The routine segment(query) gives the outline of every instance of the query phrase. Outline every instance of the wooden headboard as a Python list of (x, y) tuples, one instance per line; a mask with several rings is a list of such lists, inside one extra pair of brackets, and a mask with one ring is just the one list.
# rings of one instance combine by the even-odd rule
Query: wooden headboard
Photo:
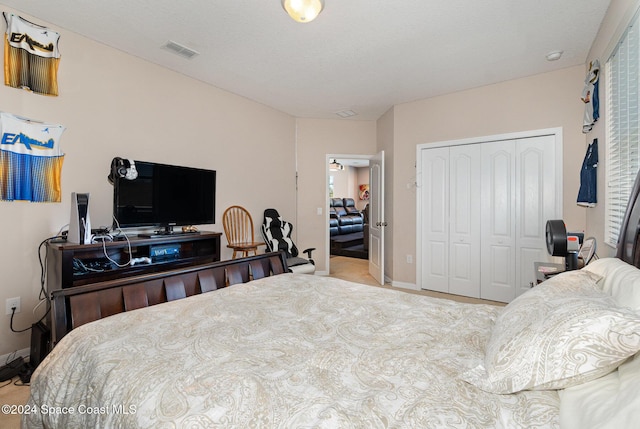
[(254, 279), (285, 273), (288, 269), (284, 252), (273, 252), (251, 257), (215, 262), (166, 271), (139, 275), (52, 291), (52, 344), (54, 345), (71, 330), (83, 324), (115, 314), (182, 298), (197, 294), (209, 292), (238, 283), (245, 283)]
[(640, 268), (640, 244), (638, 239), (640, 231), (640, 172), (638, 172), (635, 181), (623, 219), (618, 240), (616, 252), (616, 257), (628, 263)]

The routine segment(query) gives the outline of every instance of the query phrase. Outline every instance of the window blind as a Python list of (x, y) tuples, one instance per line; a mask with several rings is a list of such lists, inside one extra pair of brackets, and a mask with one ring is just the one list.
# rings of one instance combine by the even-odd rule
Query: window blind
[(607, 135), (606, 180), (607, 185), (605, 201), (605, 243), (616, 246), (623, 217), (636, 175), (640, 166), (639, 152), (640, 140), (640, 102), (640, 26), (637, 13), (606, 64), (607, 105), (606, 112), (607, 118), (606, 131)]

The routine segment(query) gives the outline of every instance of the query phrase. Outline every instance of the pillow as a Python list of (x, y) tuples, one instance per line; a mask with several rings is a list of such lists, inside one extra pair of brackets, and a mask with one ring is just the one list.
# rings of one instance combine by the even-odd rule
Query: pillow
[(615, 371), (601, 378), (576, 386), (559, 391), (560, 399), (560, 426), (564, 429), (615, 429), (636, 427), (640, 419), (640, 355), (636, 355), (633, 359), (626, 361)]
[(618, 305), (631, 308), (640, 312), (640, 270), (637, 268), (617, 258), (602, 258), (592, 262), (582, 269), (592, 272), (603, 277), (598, 283), (604, 293), (612, 296)]
[(612, 371), (626, 359), (640, 349), (640, 314), (626, 308), (617, 307), (613, 298), (601, 292), (596, 284), (600, 277), (592, 272), (580, 270), (560, 274), (521, 295), (505, 307), (496, 320), (487, 345), (483, 362), (476, 367), (462, 374), (461, 378), (487, 392), (505, 394), (526, 390), (560, 389), (600, 377)]

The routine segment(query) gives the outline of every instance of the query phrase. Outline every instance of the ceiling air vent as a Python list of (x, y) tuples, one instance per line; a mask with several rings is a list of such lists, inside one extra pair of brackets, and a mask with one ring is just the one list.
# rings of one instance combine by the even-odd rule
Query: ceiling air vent
[(169, 40), (163, 47), (165, 49), (176, 54), (185, 58), (190, 59), (198, 55), (198, 52), (192, 49), (173, 41)]
[(354, 116), (358, 115), (357, 114), (357, 113), (350, 109), (344, 109), (334, 113), (341, 118), (346, 118)]

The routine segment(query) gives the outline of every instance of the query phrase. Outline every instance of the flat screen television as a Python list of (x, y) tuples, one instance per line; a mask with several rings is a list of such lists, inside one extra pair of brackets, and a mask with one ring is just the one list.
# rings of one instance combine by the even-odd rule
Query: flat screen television
[(138, 174), (136, 179), (130, 180), (120, 176), (114, 180), (114, 197), (113, 201), (114, 225), (124, 228), (135, 227), (157, 227), (161, 229), (155, 232), (160, 235), (173, 234), (173, 226), (203, 225), (215, 223), (216, 171), (203, 169), (154, 163), (134, 160)]

